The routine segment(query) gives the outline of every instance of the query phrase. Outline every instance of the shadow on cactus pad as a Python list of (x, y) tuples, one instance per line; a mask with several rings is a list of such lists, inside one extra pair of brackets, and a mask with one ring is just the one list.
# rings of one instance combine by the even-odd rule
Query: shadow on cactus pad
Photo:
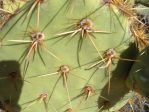
[(140, 54), (137, 59), (140, 60), (140, 63), (135, 63), (132, 68), (128, 78), (127, 81), (127, 83), (128, 87), (134, 91), (138, 92), (145, 96), (145, 97), (149, 98), (149, 93), (148, 89), (149, 85), (148, 86), (149, 78), (149, 62), (148, 58), (149, 54), (149, 47), (145, 47), (147, 48), (143, 50)]
[[(119, 60), (117, 64), (117, 67), (113, 70), (111, 74), (112, 74), (110, 82), (110, 91), (108, 94), (108, 82), (107, 84), (104, 88), (101, 93), (101, 97), (102, 96), (108, 99), (106, 100), (99, 98), (98, 101), (98, 106), (100, 110), (109, 110), (110, 112), (112, 111), (116, 111), (125, 105), (129, 99), (130, 98), (132, 97), (133, 93), (127, 88), (126, 84), (126, 80), (130, 71), (131, 68), (134, 62), (133, 61)], [(135, 60), (137, 56), (138, 52), (134, 44), (131, 44), (130, 47), (121, 53), (120, 57), (124, 59), (130, 59)]]
[(23, 81), (21, 77), (20, 70), (20, 66), (18, 62), (16, 61), (11, 60), (9, 61), (1, 61), (0, 64), (0, 111), (2, 111), (2, 110), (6, 112), (20, 112), (21, 109), (19, 105), (18, 106), (18, 101), (21, 93), (21, 89), (23, 85)]

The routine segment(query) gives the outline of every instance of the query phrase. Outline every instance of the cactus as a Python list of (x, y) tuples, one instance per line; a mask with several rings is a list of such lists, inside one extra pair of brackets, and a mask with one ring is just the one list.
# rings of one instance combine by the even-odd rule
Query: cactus
[[(1, 40), (0, 55), (1, 65), (0, 82), (5, 86), (9, 81), (13, 86), (9, 88), (13, 89), (7, 95), (5, 88), (1, 86), (1, 99), (2, 109), (14, 112), (29, 112), (27, 111), (36, 112), (59, 112), (76, 112), (107, 111), (116, 111), (123, 107), (132, 96), (133, 92), (127, 87), (125, 83), (133, 63), (137, 62), (135, 59), (139, 51), (142, 51), (148, 44), (145, 34), (143, 38), (135, 33), (139, 28), (138, 27), (141, 23), (141, 28), (145, 28), (143, 23), (136, 17), (137, 10), (133, 9), (133, 0), (131, 3), (121, 0), (93, 0), (95, 1), (79, 0), (31, 0), (21, 7), (5, 25), (1, 30), (0, 39)], [(12, 109), (7, 109), (6, 103)], [(11, 61), (18, 64), (9, 64)], [(14, 98), (16, 93), (17, 98)], [(18, 84), (19, 81), (22, 84)], [(134, 41), (136, 45), (133, 44)]]
[[(127, 86), (132, 90), (142, 94), (144, 96), (148, 98), (148, 92), (147, 87), (149, 86), (145, 83), (148, 81), (148, 77), (147, 75), (148, 71), (147, 70), (148, 66), (148, 62), (147, 58), (148, 54), (148, 44), (144, 47), (146, 48), (142, 50), (139, 54), (137, 58), (137, 60), (141, 61), (139, 63), (135, 63), (132, 68), (129, 74), (129, 77), (127, 79)], [(148, 10), (146, 11), (140, 11), (139, 14), (140, 20), (145, 24), (146, 24), (147, 27), (149, 23), (148, 22)], [(140, 36), (144, 37), (148, 37), (148, 27), (146, 28), (142, 28), (144, 33), (145, 32), (147, 32), (142, 35)], [(146, 40), (147, 42), (147, 39)]]
[(149, 94), (147, 87), (148, 88), (147, 82), (148, 80), (148, 47), (146, 47), (145, 50), (142, 51), (138, 57), (138, 60), (142, 61), (139, 63), (135, 63), (133, 66), (129, 76), (127, 80), (127, 83), (128, 87), (134, 91), (135, 91), (142, 94), (143, 95), (148, 98)]
[(148, 7), (149, 5), (149, 1), (147, 0), (137, 0), (135, 1), (137, 4), (141, 4)]

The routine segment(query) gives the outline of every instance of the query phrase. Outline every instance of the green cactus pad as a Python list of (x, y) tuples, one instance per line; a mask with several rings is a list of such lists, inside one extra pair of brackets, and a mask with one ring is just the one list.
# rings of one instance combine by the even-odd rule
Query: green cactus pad
[[(65, 112), (70, 112), (74, 111), (83, 112), (90, 112), (96, 110), (98, 111), (103, 105), (103, 101), (109, 101), (111, 105), (105, 106), (100, 110), (105, 111), (116, 111), (124, 105), (130, 97), (131, 93), (125, 85), (125, 80), (129, 72), (128, 66), (130, 68), (136, 56), (134, 49), (132, 49), (127, 40), (130, 40), (129, 25), (128, 19), (122, 15), (119, 19), (119, 12), (114, 6), (112, 11), (107, 5), (103, 5), (104, 1), (93, 0), (95, 1), (79, 0), (52, 0), (48, 1), (38, 0), (33, 0), (24, 5), (14, 17), (12, 17), (2, 29), (0, 36), (1, 40), (0, 57), (0, 61), (16, 60), (20, 65), (20, 73), (22, 77), (23, 83), (22, 89), (18, 103), (20, 106), (22, 112), (58, 112), (56, 111)], [(121, 55), (130, 49), (127, 55)], [(131, 52), (135, 54), (130, 56)], [(121, 62), (126, 64), (118, 64)], [(124, 74), (121, 73), (124, 69)], [(109, 81), (112, 84), (109, 86)], [(116, 77), (116, 80), (112, 79)], [(0, 73), (4, 74), (5, 72)]]

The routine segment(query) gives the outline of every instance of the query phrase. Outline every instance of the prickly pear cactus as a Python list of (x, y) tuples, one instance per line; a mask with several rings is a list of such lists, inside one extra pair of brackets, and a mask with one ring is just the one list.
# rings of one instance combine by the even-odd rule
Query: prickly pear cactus
[(26, 3), (5, 25), (2, 29), (0, 36), (1, 41), (0, 54), (1, 65), (0, 72), (0, 79), (1, 86), (0, 91), (0, 100), (2, 109), (11, 112), (55, 112), (81, 112), (104, 111), (116, 111), (124, 105), (133, 94), (126, 86), (125, 82), (137, 54), (137, 48), (141, 51), (148, 43), (145, 37), (138, 36), (135, 32), (139, 29), (137, 24), (143, 24), (136, 18), (136, 11), (133, 7), (133, 2), (131, 3), (121, 0), (66, 0), (31, 0)]
[(138, 60), (140, 60), (140, 63), (135, 63), (133, 66), (129, 76), (127, 80), (127, 84), (129, 88), (130, 88), (134, 91), (141, 93), (143, 95), (148, 98), (149, 94), (148, 89), (147, 90), (148, 86), (148, 84), (147, 83), (149, 78), (148, 77), (148, 62), (149, 64), (148, 59), (148, 47), (146, 47), (146, 49), (142, 51), (138, 57)]
[[(139, 54), (137, 58), (137, 60), (141, 61), (139, 63), (135, 63), (132, 68), (130, 74), (129, 72), (129, 77), (127, 79), (127, 86), (134, 91), (135, 91), (142, 94), (144, 96), (148, 98), (149, 94), (147, 87), (148, 88), (147, 80), (148, 82), (148, 62), (149, 64), (148, 59), (148, 45), (146, 45), (145, 49), (142, 50)], [(147, 26), (149, 25), (148, 16), (148, 10), (144, 11), (139, 11), (139, 19)], [(141, 33), (144, 34), (140, 36), (144, 37), (148, 37), (148, 26), (147, 28), (143, 28), (142, 26), (142, 31), (146, 33)], [(149, 39), (146, 39), (146, 43), (148, 40)], [(143, 8), (146, 8), (144, 5)]]

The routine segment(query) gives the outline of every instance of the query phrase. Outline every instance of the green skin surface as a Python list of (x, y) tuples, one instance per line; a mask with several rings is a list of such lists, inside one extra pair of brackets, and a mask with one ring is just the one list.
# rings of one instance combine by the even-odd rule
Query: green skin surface
[[(113, 76), (111, 82), (110, 94), (107, 94), (108, 78), (107, 69), (98, 69), (93, 76), (90, 81), (88, 81), (92, 75), (96, 68), (84, 70), (93, 64), (85, 64), (93, 61), (99, 57), (98, 53), (91, 43), (87, 37), (83, 37), (83, 43), (79, 55), (80, 65), (83, 67), (79, 67), (77, 59), (77, 53), (78, 41), (80, 37), (80, 32), (70, 41), (70, 35), (56, 43), (54, 42), (58, 39), (51, 39), (57, 34), (68, 31), (75, 30), (67, 27), (71, 24), (85, 17), (98, 8), (101, 4), (98, 0), (90, 1), (85, 1), (85, 2), (77, 0), (72, 2), (72, 7), (68, 1), (62, 0), (50, 0), (42, 4), (40, 10), (40, 19), (39, 26), (38, 30), (42, 32), (45, 36), (45, 43), (49, 50), (51, 52), (61, 59), (61, 61), (56, 59), (47, 53), (44, 49), (40, 49), (41, 54), (45, 63), (45, 66), (36, 51), (34, 60), (32, 60), (33, 54), (31, 54), (31, 58), (30, 63), (25, 74), (25, 79), (22, 79), (22, 86), (17, 93), (17, 98), (18, 104), (22, 109), (21, 111), (26, 112), (46, 112), (45, 107), (43, 101), (37, 102), (33, 105), (28, 108), (24, 109), (26, 107), (30, 105), (29, 101), (35, 100), (42, 93), (46, 93), (50, 96), (55, 85), (60, 75), (56, 75), (43, 77), (37, 77), (31, 78), (29, 77), (45, 74), (52, 73), (57, 71), (61, 65), (68, 65), (72, 69), (68, 75), (67, 81), (69, 90), (70, 98), (75, 100), (71, 100), (72, 106), (74, 111), (81, 112), (87, 112), (98, 111), (103, 105), (103, 100), (100, 96), (107, 98), (111, 103), (102, 111), (115, 111), (122, 107), (128, 100), (132, 95), (128, 88), (125, 85), (125, 80), (132, 64), (132, 62), (126, 61), (113, 60), (111, 71)], [(127, 31), (124, 38), (124, 32), (114, 13), (110, 16), (109, 10), (106, 5), (99, 10), (94, 13), (88, 17), (93, 23), (93, 28), (96, 30), (101, 30), (110, 32), (110, 34), (92, 33), (95, 37), (91, 37), (94, 41), (101, 54), (106, 50), (110, 48), (115, 48), (118, 54), (123, 58), (129, 59), (133, 59), (136, 55), (135, 50), (134, 52), (135, 47), (128, 46), (128, 43), (124, 42), (131, 36)], [(29, 2), (21, 9), (22, 11), (14, 17), (3, 27), (0, 35), (2, 42), (2, 46), (0, 49), (0, 61), (6, 60), (4, 61), (14, 60), (20, 64), (20, 72), (23, 78), (24, 73), (25, 59), (22, 64), (19, 60), (20, 57), (24, 51), (30, 44), (13, 45), (17, 43), (8, 40), (31, 40), (28, 36), (24, 38), (24, 32), (28, 31), (32, 31), (31, 28), (36, 30), (37, 20), (37, 8), (32, 15), (25, 18), (29, 10), (29, 8), (34, 1)], [(66, 90), (66, 87), (63, 86), (63, 81), (62, 76), (55, 88), (49, 103), (48, 104), (48, 112), (58, 112), (56, 111), (62, 112), (69, 108), (68, 97)], [(94, 95), (94, 93), (85, 101), (80, 104), (82, 98), (81, 91), (87, 82), (95, 88), (96, 92)], [(120, 20), (122, 20), (123, 26), (126, 30), (128, 25), (125, 17), (120, 17)], [(13, 91), (12, 94), (6, 95), (8, 100), (10, 96), (13, 98)], [(10, 74), (8, 73), (2, 72), (1, 75), (6, 74)], [(112, 24), (109, 18), (112, 17)], [(12, 68), (11, 66), (6, 69)], [(117, 11), (114, 12), (118, 13)]]

